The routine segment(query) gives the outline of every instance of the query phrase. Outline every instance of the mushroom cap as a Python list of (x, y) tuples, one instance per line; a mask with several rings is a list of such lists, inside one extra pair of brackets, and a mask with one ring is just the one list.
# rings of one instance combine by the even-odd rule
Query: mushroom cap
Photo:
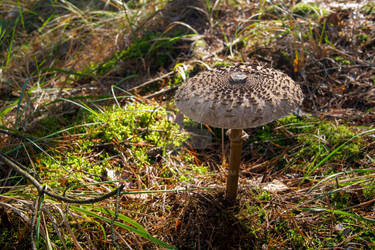
[(221, 67), (208, 71), (201, 72), (186, 81), (177, 91), (175, 97), (177, 107), (181, 112), (195, 121), (209, 125), (214, 127), (239, 129), (257, 127), (263, 125), (292, 113), (302, 104), (303, 96), (300, 86), (295, 83), (289, 76), (277, 70), (260, 66), (241, 65), (239, 66)]

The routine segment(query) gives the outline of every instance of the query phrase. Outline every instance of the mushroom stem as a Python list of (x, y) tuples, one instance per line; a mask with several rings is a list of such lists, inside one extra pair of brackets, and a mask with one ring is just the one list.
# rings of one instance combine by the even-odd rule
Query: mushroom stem
[(238, 187), (238, 183), (240, 164), (242, 149), (242, 129), (231, 129), (228, 133), (230, 141), (230, 163), (228, 173), (226, 188), (226, 198), (230, 203), (234, 203), (236, 199)]

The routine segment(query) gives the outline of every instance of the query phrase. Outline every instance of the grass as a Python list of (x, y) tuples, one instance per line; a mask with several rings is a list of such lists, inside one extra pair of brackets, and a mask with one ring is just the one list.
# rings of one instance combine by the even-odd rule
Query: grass
[[(99, 197), (120, 187), (110, 198), (87, 205), (66, 203), (35, 189), (33, 185), (11, 169), (8, 161), (0, 161), (0, 249), (31, 248), (33, 243), (40, 248), (120, 248), (144, 249), (185, 248), (193, 249), (282, 248), (320, 249), (329, 248), (374, 248), (374, 167), (375, 162), (373, 90), (374, 86), (372, 5), (359, 6), (363, 17), (348, 15), (342, 10), (327, 11), (314, 4), (258, 1), (187, 1), (184, 9), (174, 1), (38, 1), (8, 0), (0, 3), (0, 153), (30, 174), (50, 192), (70, 199), (83, 200)], [(222, 163), (221, 130), (196, 123), (186, 118), (182, 120), (173, 100), (174, 89), (199, 71), (212, 67), (246, 62), (267, 64), (283, 71), (301, 84), (305, 94), (303, 109), (307, 114), (288, 116), (261, 127), (247, 131), (250, 137), (244, 142), (238, 203), (230, 208), (223, 199), (227, 164)]]

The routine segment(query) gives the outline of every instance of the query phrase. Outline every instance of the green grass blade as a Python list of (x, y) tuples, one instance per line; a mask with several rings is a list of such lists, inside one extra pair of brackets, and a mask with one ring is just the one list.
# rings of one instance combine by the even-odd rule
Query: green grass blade
[(21, 107), (22, 100), (25, 94), (25, 91), (30, 79), (28, 78), (25, 82), (22, 88), (19, 99), (18, 100), (16, 115), (16, 126), (20, 123), (19, 120), (22, 115), (24, 113), (25, 109), (25, 107), (23, 110), (21, 116), (20, 116), (19, 112)]
[(320, 148), (318, 153), (317, 154), (314, 159), (307, 168), (306, 174), (305, 172), (303, 179), (300, 181), (299, 185), (301, 185), (310, 175), (314, 170), (315, 172), (316, 166), (314, 168), (314, 165), (316, 161), (319, 157), (321, 154), (323, 150), (324, 149)]
[[(118, 218), (124, 221), (134, 227), (141, 231), (148, 234), (148, 233), (145, 228), (135, 221), (128, 217), (124, 215), (120, 214), (118, 214)], [(116, 212), (99, 207), (94, 207), (93, 209), (99, 212), (110, 215), (110, 216), (114, 216)]]
[(11, 56), (12, 52), (12, 49), (14, 41), (16, 29), (17, 26), (19, 21), (19, 16), (16, 20), (14, 25), (13, 28), (12, 32), (9, 46), (6, 60), (5, 67), (7, 67), (10, 61)]
[(28, 138), (25, 139), (28, 141), (37, 148), (44, 154), (48, 156), (51, 159), (63, 169), (68, 173), (70, 173), (70, 171), (61, 164), (58, 160), (53, 157), (41, 147), (35, 142)]
[(53, 250), (53, 249), (50, 238), (48, 233), (48, 229), (46, 225), (45, 226), (46, 237), (47, 245), (47, 249), (49, 250)]
[(114, 85), (113, 88), (116, 89), (117, 89), (121, 91), (130, 96), (130, 97), (135, 99), (141, 103), (143, 103), (145, 102), (141, 99), (137, 97), (131, 93), (119, 87)]
[(90, 113), (91, 113), (97, 116), (98, 114), (98, 113), (85, 104), (81, 102), (81, 103), (76, 102), (69, 99), (64, 98), (60, 98), (60, 100), (63, 100), (74, 104), (84, 109)]
[(328, 176), (324, 178), (312, 187), (307, 191), (307, 194), (310, 193), (318, 186), (322, 183), (326, 182), (326, 181), (334, 178), (338, 176), (353, 173), (370, 173), (375, 171), (375, 169), (355, 169), (353, 170), (345, 171), (336, 173)]
[(92, 220), (102, 231), (104, 239), (105, 240), (107, 240), (107, 234), (105, 229), (103, 225), (103, 223), (102, 225), (99, 221), (95, 220)]
[[(115, 225), (124, 229), (128, 230), (137, 234), (145, 238), (158, 245), (167, 249), (178, 249), (160, 240), (155, 238), (148, 233), (144, 228), (141, 230), (134, 226), (131, 226), (123, 223), (117, 222), (115, 220), (114, 225)], [(74, 206), (70, 206), (72, 209), (85, 214), (92, 217), (102, 220), (108, 223), (111, 223), (111, 219), (101, 216), (91, 211), (78, 207)], [(136, 223), (133, 220), (133, 224)], [(131, 220), (130, 217), (129, 220)], [(140, 226), (138, 223), (137, 224)]]
[(50, 15), (47, 19), (46, 19), (38, 30), (42, 33), (43, 28), (55, 17), (55, 14)]
[(41, 207), (43, 203), (44, 199), (44, 195), (42, 194), (39, 201), (38, 200), (39, 204), (37, 206), (39, 207), (38, 214), (37, 214), (36, 231), (36, 238), (35, 240), (36, 248), (39, 249), (40, 235), (40, 228), (41, 212)]
[(90, 77), (91, 75), (86, 74), (82, 73), (78, 73), (73, 71), (60, 69), (58, 68), (43, 68), (42, 71), (51, 72), (57, 72), (66, 74), (71, 75), (82, 77)]
[[(25, 135), (24, 136), (28, 142), (28, 144), (33, 144), (43, 152), (45, 150), (41, 149), (38, 145), (35, 145), (37, 142), (42, 141), (60, 134), (64, 132), (68, 132), (68, 131), (76, 129), (82, 127), (96, 125), (102, 124), (102, 122), (96, 122), (94, 123), (87, 123), (70, 127), (57, 131), (45, 136), (38, 138), (33, 138), (29, 136)], [(10, 154), (18, 150), (24, 146), (21, 145), (19, 145), (5, 152), (5, 154)], [(19, 131), (11, 130), (5, 127), (0, 125), (0, 128), (7, 130), (13, 131), (15, 133), (19, 133)], [(53, 159), (55, 162), (59, 164), (55, 159)], [(33, 141), (29, 140), (30, 138), (34, 140)]]
[(6, 33), (6, 30), (4, 29), (3, 28), (0, 24), (0, 41), (1, 41)]
[(25, 25), (24, 20), (22, 8), (20, 2), (20, 0), (17, 0), (17, 4), (19, 15), (21, 22), (22, 28), (25, 29)]
[(340, 215), (349, 217), (374, 224), (375, 224), (375, 220), (373, 219), (372, 219), (348, 212), (340, 210), (336, 210), (323, 208), (302, 208), (302, 210), (316, 212), (323, 212), (334, 213)]
[[(319, 162), (314, 166), (312, 168), (310, 166), (309, 169), (311, 168), (311, 169), (308, 173), (307, 175), (311, 174), (313, 172), (318, 168), (328, 161), (333, 155), (348, 143), (355, 139), (356, 138), (366, 134), (370, 134), (374, 132), (375, 132), (375, 129), (372, 129), (365, 131), (358, 134), (354, 136), (340, 145), (331, 152), (326, 156)], [(306, 179), (305, 176), (303, 180)]]
[(18, 103), (19, 100), (14, 101), (12, 104), (11, 104), (0, 111), (0, 118), (4, 118), (4, 116), (10, 112)]

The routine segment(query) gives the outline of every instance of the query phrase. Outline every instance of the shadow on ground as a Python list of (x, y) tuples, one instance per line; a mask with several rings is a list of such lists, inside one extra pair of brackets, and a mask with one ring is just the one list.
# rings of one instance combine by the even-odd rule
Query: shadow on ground
[(244, 227), (236, 217), (236, 207), (229, 206), (224, 199), (224, 192), (212, 192), (208, 193), (195, 193), (190, 195), (179, 204), (184, 207), (179, 211), (179, 215), (176, 215), (176, 220), (175, 232), (171, 235), (173, 239), (173, 244), (179, 249), (249, 249), (253, 248), (255, 244), (254, 235), (248, 229)]

